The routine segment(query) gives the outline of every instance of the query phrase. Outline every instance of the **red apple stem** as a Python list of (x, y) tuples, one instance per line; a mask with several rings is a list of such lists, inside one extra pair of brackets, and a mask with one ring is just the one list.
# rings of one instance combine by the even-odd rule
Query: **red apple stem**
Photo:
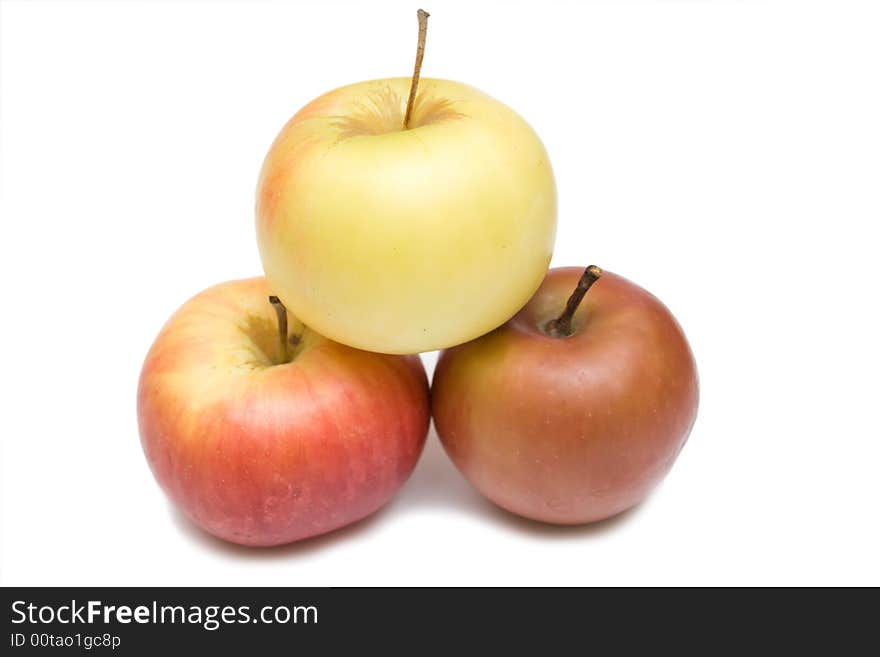
[(288, 361), (287, 344), (288, 346), (288, 321), (286, 308), (277, 296), (271, 295), (268, 300), (274, 307), (277, 317), (279, 334), (281, 349), (281, 357), (284, 363)]
[(546, 326), (547, 334), (554, 338), (569, 337), (572, 333), (572, 320), (575, 312), (589, 289), (603, 274), (602, 269), (594, 265), (590, 265), (585, 270), (579, 280), (577, 286), (569, 298), (565, 308), (558, 318), (550, 321)]
[(415, 64), (403, 125), (404, 130), (408, 129), (411, 116), (417, 92), (420, 76), (420, 72), (425, 48), (428, 18), (430, 14), (422, 9), (418, 9), (417, 14), (419, 27), (418, 34), (418, 43)]

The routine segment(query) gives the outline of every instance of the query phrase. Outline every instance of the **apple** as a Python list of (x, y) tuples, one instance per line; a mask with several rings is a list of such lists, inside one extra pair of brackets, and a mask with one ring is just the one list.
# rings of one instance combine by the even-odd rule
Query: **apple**
[(387, 502), (411, 474), (422, 449), (429, 425), (429, 396), (425, 372), (418, 357), (368, 353), (328, 340), (290, 317), (291, 332), (288, 340), (288, 317), (280, 303), (269, 303), (269, 289), (263, 277), (222, 283), (199, 294), (183, 305), (167, 322), (146, 357), (139, 383), (137, 404), (141, 443), (153, 474), (172, 502), (199, 526), (217, 537), (242, 545), (267, 546), (287, 543), (333, 530), (367, 516)]
[(547, 152), (533, 129), (512, 109), (464, 83), (437, 79), (420, 79), (417, 73), (413, 80), (402, 77), (361, 82), (326, 93), (302, 108), (282, 129), (267, 154), (259, 178), (256, 202), (256, 227), (260, 255), (268, 283), (286, 306), (310, 328), (336, 341), (362, 349), (387, 353), (415, 353), (460, 344), (498, 327), (524, 305), (539, 286), (548, 267), (554, 243), (557, 205), (554, 178)]
[(505, 325), (478, 339), (442, 352), (433, 378), (432, 410), (437, 432), (450, 458), (478, 491), (503, 508), (530, 519), (559, 524), (581, 524), (608, 518), (636, 504), (667, 474), (682, 448), (695, 421), (698, 404), (698, 378), (694, 359), (684, 333), (668, 309), (656, 297), (624, 278), (592, 267), (552, 269), (532, 299)]

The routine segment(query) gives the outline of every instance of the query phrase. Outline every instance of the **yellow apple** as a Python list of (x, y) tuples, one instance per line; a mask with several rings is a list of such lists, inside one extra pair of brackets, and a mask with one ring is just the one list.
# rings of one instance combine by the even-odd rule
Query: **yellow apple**
[(469, 341), (503, 324), (525, 304), (541, 284), (551, 257), (556, 225), (556, 195), (554, 178), (546, 150), (532, 128), (510, 108), (466, 84), (423, 77), (407, 129), (402, 128), (411, 79), (395, 78), (358, 83), (331, 91), (305, 106), (285, 125), (268, 152), (259, 179), (256, 206), (258, 244), (269, 287), (309, 328), (336, 341), (362, 349), (388, 353), (412, 353), (443, 348)]

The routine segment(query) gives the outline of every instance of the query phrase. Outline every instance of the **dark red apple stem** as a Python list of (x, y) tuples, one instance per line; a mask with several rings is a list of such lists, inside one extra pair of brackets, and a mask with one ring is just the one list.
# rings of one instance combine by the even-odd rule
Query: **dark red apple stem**
[(558, 318), (550, 321), (546, 327), (547, 333), (553, 338), (569, 337), (572, 333), (571, 325), (573, 316), (590, 287), (602, 276), (602, 269), (594, 265), (590, 265), (585, 270), (579, 280), (577, 286), (569, 298), (565, 308)]
[(287, 347), (288, 341), (288, 321), (286, 309), (284, 305), (277, 296), (271, 295), (268, 300), (273, 306), (276, 312), (278, 324), (279, 335), (281, 347), (281, 357), (285, 363), (288, 359)]
[(415, 65), (403, 125), (403, 130), (407, 130), (411, 116), (417, 92), (424, 53), (426, 40), (427, 24), (430, 14), (420, 8), (417, 13), (419, 27), (418, 36), (418, 41)]

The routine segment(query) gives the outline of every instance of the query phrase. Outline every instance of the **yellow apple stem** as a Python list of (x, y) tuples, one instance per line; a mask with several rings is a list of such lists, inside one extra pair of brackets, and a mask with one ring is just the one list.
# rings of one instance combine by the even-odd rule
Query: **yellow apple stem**
[(569, 298), (565, 308), (558, 318), (550, 321), (546, 326), (546, 331), (552, 338), (569, 337), (572, 333), (571, 323), (574, 314), (588, 290), (603, 274), (602, 269), (595, 265), (591, 265), (586, 268), (578, 282), (577, 286)]
[(269, 297), (269, 301), (273, 306), (276, 312), (277, 318), (281, 349), (281, 354), (282, 362), (288, 362), (288, 355), (287, 351), (288, 339), (288, 321), (286, 309), (284, 305), (277, 296), (273, 295)]
[(420, 76), (420, 72), (425, 48), (427, 28), (427, 24), (430, 14), (420, 8), (417, 13), (419, 27), (418, 36), (418, 41), (415, 65), (403, 125), (404, 130), (408, 129), (411, 116), (417, 92)]

